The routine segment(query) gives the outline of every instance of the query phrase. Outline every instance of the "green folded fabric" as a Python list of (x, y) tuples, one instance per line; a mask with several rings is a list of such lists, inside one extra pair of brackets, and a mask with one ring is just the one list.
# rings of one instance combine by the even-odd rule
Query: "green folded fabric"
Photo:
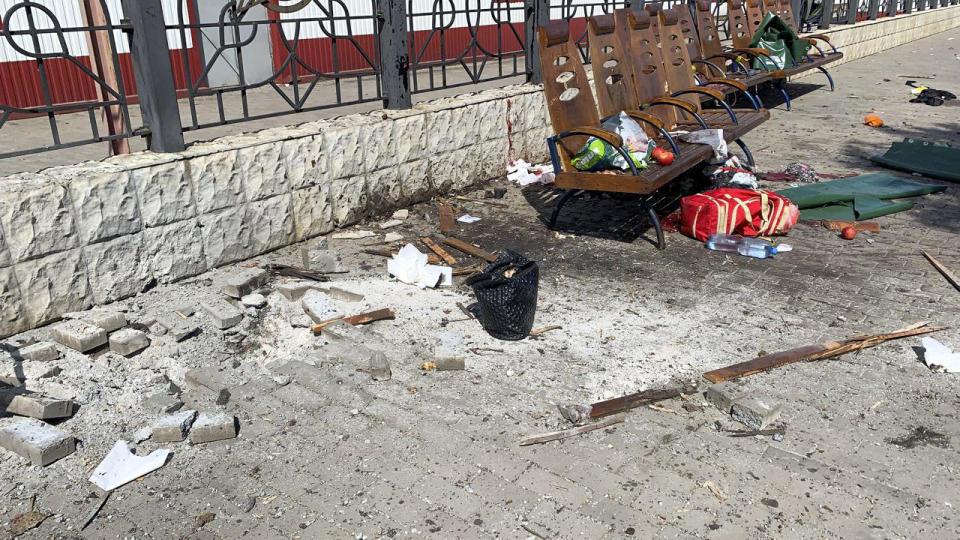
[(927, 176), (956, 182), (960, 182), (960, 149), (952, 148), (945, 144), (908, 138), (901, 142), (894, 142), (884, 154), (871, 157), (871, 160), (884, 166), (895, 169), (919, 173)]
[(795, 60), (798, 64), (803, 61), (812, 45), (807, 42), (801, 41), (795, 32), (778, 16), (768, 12), (759, 25), (754, 31), (753, 36), (748, 46), (752, 48), (764, 48), (770, 52), (769, 56), (778, 64), (773, 66), (768, 58), (762, 56), (754, 59), (752, 68), (765, 70), (774, 69), (782, 69), (791, 67)]
[(884, 173), (874, 173), (865, 175), (806, 185), (778, 191), (777, 193), (795, 202), (801, 210), (800, 218), (807, 220), (833, 219), (846, 220), (864, 220), (911, 209), (915, 203), (911, 201), (891, 201), (890, 199), (917, 196), (944, 191), (947, 187), (943, 185), (918, 182), (905, 177)]

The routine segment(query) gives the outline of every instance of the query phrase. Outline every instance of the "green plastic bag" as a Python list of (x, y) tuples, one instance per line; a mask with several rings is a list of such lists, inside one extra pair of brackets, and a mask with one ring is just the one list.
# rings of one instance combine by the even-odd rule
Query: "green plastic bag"
[[(618, 134), (624, 142), (623, 151), (629, 155), (634, 165), (638, 170), (647, 168), (650, 157), (656, 145), (654, 141), (649, 140), (638, 123), (624, 113), (610, 118), (601, 125), (605, 130)], [(571, 160), (571, 164), (580, 171), (624, 170), (628, 169), (629, 165), (622, 155), (615, 147), (603, 140), (591, 136), (584, 145)], [(641, 150), (630, 150), (632, 148)]]
[(762, 48), (768, 50), (775, 65), (768, 58), (761, 56), (753, 59), (753, 68), (758, 69), (782, 69), (791, 67), (795, 61), (800, 62), (806, 57), (811, 45), (807, 42), (801, 41), (794, 31), (776, 15), (768, 13), (755, 31), (749, 45), (750, 48)]

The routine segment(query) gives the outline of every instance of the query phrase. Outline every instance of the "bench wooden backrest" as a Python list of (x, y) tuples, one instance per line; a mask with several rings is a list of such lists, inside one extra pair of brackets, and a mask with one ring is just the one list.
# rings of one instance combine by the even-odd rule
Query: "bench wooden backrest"
[[(675, 9), (665, 9), (660, 11), (658, 21), (661, 39), (661, 51), (668, 90), (674, 92), (687, 89), (696, 86), (696, 81), (687, 49), (684, 45), (682, 31), (679, 24), (679, 17)], [(700, 111), (700, 99), (698, 94), (686, 94), (678, 98), (693, 104)], [(686, 112), (681, 115), (686, 117)]]
[(677, 12), (679, 26), (682, 33), (683, 39), (686, 44), (688, 55), (691, 60), (696, 59), (700, 59), (702, 54), (699, 41), (694, 22), (694, 18), (689, 5), (685, 4), (681, 4), (673, 9)]
[(796, 31), (795, 24), (794, 16), (791, 5), (790, 0), (779, 0), (779, 9), (778, 14), (783, 21), (792, 29)]
[(651, 21), (652, 36), (655, 43), (660, 43), (659, 27), (656, 22), (660, 12), (662, 9), (662, 4), (658, 2), (645, 3), (641, 2), (641, 4), (644, 4), (642, 9), (650, 15)]
[(633, 78), (632, 67), (626, 53), (626, 46), (622, 40), (623, 34), (617, 32), (615, 15), (613, 13), (589, 17), (587, 21), (591, 61), (598, 106), (601, 118), (605, 118), (625, 110), (637, 110), (639, 105), (633, 86)]
[(728, 21), (731, 37), (734, 47), (739, 48), (744, 48), (748, 46), (752, 36), (752, 28), (749, 22), (744, 5), (742, 0), (728, 0)]
[[(555, 133), (557, 134), (580, 127), (599, 127), (600, 120), (578, 47), (570, 38), (569, 23), (563, 20), (549, 23), (538, 28), (538, 42), (543, 85), (550, 118)], [(569, 152), (561, 152), (564, 168), (570, 170), (570, 151), (576, 152), (586, 142), (587, 136), (568, 137), (564, 142), (564, 147)]]
[[(639, 7), (638, 3), (624, 10), (627, 23), (626, 29), (629, 46), (629, 60), (631, 64), (637, 103), (645, 104), (656, 98), (668, 96), (666, 77), (659, 43), (654, 38), (654, 33), (657, 26), (656, 18), (650, 15), (647, 10)], [(677, 124), (676, 108), (662, 106), (648, 109), (649, 113), (663, 120), (665, 125), (670, 126)]]
[[(745, 0), (745, 11), (750, 30), (749, 29), (749, 35), (751, 39), (762, 21), (764, 16), (764, 11), (760, 0)], [(744, 44), (744, 47), (748, 46), (749, 42)]]
[(697, 0), (695, 21), (699, 37), (700, 48), (702, 55), (701, 57), (705, 58), (722, 53), (723, 49), (718, 34), (716, 24), (711, 11), (711, 0)]

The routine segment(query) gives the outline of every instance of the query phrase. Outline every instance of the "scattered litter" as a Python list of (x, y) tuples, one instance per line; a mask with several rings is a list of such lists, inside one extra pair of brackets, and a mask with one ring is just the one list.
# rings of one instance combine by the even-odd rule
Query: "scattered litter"
[(379, 310), (363, 313), (357, 315), (324, 321), (313, 326), (312, 330), (314, 334), (319, 334), (325, 328), (340, 322), (345, 322), (351, 325), (356, 326), (363, 325), (382, 320), (391, 320), (395, 319), (395, 313), (387, 308)]
[(908, 80), (905, 84), (913, 89), (910, 93), (916, 97), (908, 101), (912, 103), (922, 103), (931, 106), (941, 106), (946, 101), (957, 99), (957, 96), (950, 92), (931, 88), (924, 86), (917, 86), (915, 80)]
[(406, 244), (387, 264), (388, 273), (404, 283), (417, 285), (422, 288), (435, 288), (439, 286), (448, 286), (452, 284), (452, 268), (428, 264), (428, 257), (415, 248), (412, 244)]
[[(552, 184), (555, 179), (555, 173), (552, 165), (543, 165), (535, 166), (528, 163), (524, 159), (519, 159), (507, 166), (507, 179), (521, 186), (521, 187), (533, 184)], [(506, 191), (504, 188), (495, 188), (492, 198), (502, 198)]]
[(772, 354), (761, 356), (752, 360), (729, 366), (705, 373), (704, 378), (716, 383), (747, 376), (766, 371), (796, 362), (821, 360), (838, 356), (850, 352), (872, 347), (891, 340), (939, 331), (946, 327), (926, 327), (927, 322), (920, 322), (890, 333), (882, 334), (853, 336), (844, 340), (814, 344)]
[(329, 272), (321, 273), (302, 268), (279, 264), (268, 264), (265, 268), (273, 274), (281, 276), (298, 278), (322, 282), (329, 281), (329, 277), (323, 274), (332, 273), (346, 273), (344, 272)]
[(721, 129), (703, 129), (695, 131), (684, 133), (679, 136), (681, 141), (697, 144), (703, 144), (709, 146), (713, 149), (713, 157), (710, 163), (723, 163), (728, 159), (729, 151)]
[(944, 277), (953, 287), (960, 291), (960, 279), (955, 275), (946, 267), (935, 258), (927, 252), (921, 249), (921, 252), (928, 260)]
[(819, 182), (818, 175), (810, 165), (800, 162), (792, 162), (782, 169), (782, 173), (793, 177), (795, 181), (803, 183), (814, 183)]
[(519, 445), (524, 446), (548, 442), (563, 439), (593, 431), (599, 429), (605, 428), (618, 423), (624, 422), (625, 414), (608, 418), (599, 422), (565, 430), (546, 433), (526, 438), (520, 441)]
[(443, 234), (448, 234), (456, 229), (456, 226), (452, 207), (449, 203), (443, 202), (440, 205), (438, 210), (439, 214), (440, 232)]
[(756, 176), (748, 170), (732, 166), (723, 166), (715, 170), (711, 175), (714, 189), (730, 187), (731, 188), (755, 190), (759, 188), (758, 182)]
[(352, 240), (368, 238), (376, 236), (376, 234), (372, 231), (361, 230), (357, 231), (343, 231), (331, 234), (330, 238), (341, 240)]
[(447, 264), (452, 266), (452, 265), (456, 264), (457, 260), (441, 247), (430, 237), (422, 237), (421, 242), (431, 250)]
[(563, 329), (561, 325), (549, 325), (551, 326), (542, 327), (531, 331), (529, 334), (530, 337), (535, 337), (548, 332), (559, 329)]
[(497, 260), (497, 255), (493, 254), (473, 245), (453, 237), (447, 237), (443, 239), (443, 243), (466, 254), (476, 257), (491, 263)]
[(90, 481), (105, 491), (111, 491), (151, 472), (160, 468), (165, 464), (170, 453), (169, 449), (158, 449), (146, 456), (141, 457), (132, 453), (126, 441), (119, 440), (109, 453), (93, 472)]
[(881, 230), (879, 223), (866, 221), (861, 222), (824, 219), (820, 221), (821, 226), (830, 230), (839, 232), (846, 228), (850, 227), (854, 228), (857, 232), (880, 232)]
[(878, 128), (884, 126), (883, 120), (878, 116), (873, 114), (869, 114), (864, 117), (863, 123), (868, 126)]
[(697, 390), (692, 387), (678, 387), (665, 389), (653, 389), (594, 403), (590, 405), (573, 405), (560, 407), (561, 415), (570, 422), (577, 424), (589, 419), (595, 419), (637, 408), (642, 406), (692, 393)]
[(680, 414), (677, 410), (650, 404), (646, 407), (655, 411), (668, 413), (675, 414)]
[(727, 500), (727, 496), (713, 481), (707, 481), (703, 483), (702, 487), (710, 490), (717, 499), (722, 502)]
[(465, 214), (457, 219), (458, 222), (467, 223), (467, 224), (476, 223), (474, 222), (480, 221), (481, 218), (469, 215), (470, 214)]
[(922, 359), (928, 368), (935, 372), (954, 373), (960, 373), (960, 353), (954, 352), (948, 347), (933, 338), (928, 337), (924, 337), (921, 341), (923, 349), (923, 354)]
[(716, 251), (740, 253), (738, 254), (749, 257), (762, 259), (767, 258), (782, 252), (792, 251), (792, 247), (788, 244), (783, 244), (775, 246), (770, 242), (761, 238), (752, 238), (736, 235), (713, 233), (707, 239), (705, 246), (709, 249)]
[(438, 368), (437, 367), (436, 363), (432, 362), (425, 362), (420, 365), (420, 369), (424, 371), (434, 371)]

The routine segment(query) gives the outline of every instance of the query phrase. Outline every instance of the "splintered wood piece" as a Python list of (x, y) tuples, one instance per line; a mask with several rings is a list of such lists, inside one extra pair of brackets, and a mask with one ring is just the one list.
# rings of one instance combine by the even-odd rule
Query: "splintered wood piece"
[(562, 325), (551, 325), (549, 326), (543, 327), (536, 329), (532, 330), (529, 334), (530, 337), (535, 337), (545, 333), (553, 330), (562, 329)]
[(453, 237), (446, 237), (441, 241), (445, 244), (467, 254), (484, 260), (488, 262), (494, 262), (497, 258), (497, 256), (473, 245)]
[(862, 222), (824, 219), (819, 223), (825, 228), (835, 231), (841, 231), (847, 227), (852, 227), (859, 232), (880, 232), (881, 230), (879, 223), (866, 221)]
[(452, 275), (455, 276), (471, 275), (482, 271), (482, 265), (471, 265), (473, 266), (464, 267), (453, 270)]
[(683, 393), (691, 393), (696, 390), (692, 388), (672, 388), (668, 389), (658, 389), (648, 390), (608, 400), (598, 402), (591, 405), (589, 416), (591, 418), (599, 418), (625, 411), (656, 402), (680, 396)]
[(585, 433), (610, 426), (625, 421), (625, 415), (619, 415), (603, 420), (596, 423), (570, 429), (541, 434), (524, 439), (518, 445), (523, 446), (548, 442), (567, 438)]
[(391, 320), (395, 319), (395, 313), (388, 308), (377, 310), (348, 317), (332, 319), (312, 326), (312, 330), (314, 334), (319, 334), (325, 328), (339, 321), (343, 321), (355, 326), (367, 324), (377, 321), (384, 320)]
[(941, 263), (926, 251), (922, 250), (920, 251), (924, 256), (944, 277), (952, 285), (960, 292), (960, 279), (955, 275)]
[(839, 342), (831, 342), (809, 345), (756, 358), (752, 360), (729, 366), (705, 373), (704, 377), (715, 383), (722, 382), (751, 375), (800, 361), (816, 361), (838, 356), (850, 352), (875, 346), (887, 341), (944, 330), (947, 327), (917, 328), (906, 327), (907, 329), (885, 334), (855, 336)]
[(439, 210), (440, 232), (445, 235), (453, 232), (456, 228), (455, 220), (452, 206), (448, 203), (445, 202), (440, 205)]
[(441, 247), (430, 237), (422, 237), (421, 242), (431, 250), (445, 262), (451, 266), (456, 264), (457, 260)]

